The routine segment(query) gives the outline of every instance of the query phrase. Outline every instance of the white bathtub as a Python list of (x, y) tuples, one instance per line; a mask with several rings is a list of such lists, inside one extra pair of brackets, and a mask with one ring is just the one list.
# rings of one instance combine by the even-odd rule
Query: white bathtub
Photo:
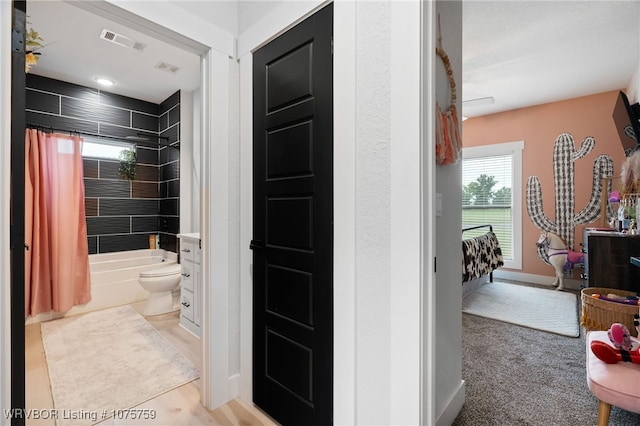
[(139, 272), (155, 268), (163, 264), (175, 263), (177, 259), (177, 254), (163, 250), (154, 250), (144, 249), (111, 253), (90, 255), (91, 289), (91, 301), (83, 305), (76, 305), (65, 313), (44, 313), (29, 318), (25, 324), (45, 321), (86, 312), (143, 301), (147, 299), (149, 293), (140, 286), (138, 282)]

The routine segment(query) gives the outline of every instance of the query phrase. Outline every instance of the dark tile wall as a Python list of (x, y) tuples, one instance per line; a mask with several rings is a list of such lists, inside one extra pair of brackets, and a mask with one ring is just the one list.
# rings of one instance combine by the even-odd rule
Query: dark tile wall
[(157, 144), (155, 140), (147, 142), (137, 142), (137, 171), (135, 181), (121, 179), (117, 174), (119, 163), (115, 161), (90, 158), (84, 158), (85, 203), (89, 248), (91, 254), (149, 248), (149, 235), (160, 234), (160, 247), (177, 253), (177, 235), (179, 231), (179, 150), (179, 91), (159, 105), (35, 75), (30, 73), (27, 77), (26, 104), (26, 122), (32, 125), (125, 138), (129, 135), (134, 136), (141, 131), (168, 137), (174, 147), (164, 147)]
[(160, 247), (174, 252), (178, 251), (177, 235), (179, 231), (179, 203), (180, 191), (179, 178), (180, 110), (180, 92), (178, 91), (161, 103), (158, 130), (161, 136), (169, 138), (163, 142), (169, 145), (161, 147), (159, 154), (159, 217)]

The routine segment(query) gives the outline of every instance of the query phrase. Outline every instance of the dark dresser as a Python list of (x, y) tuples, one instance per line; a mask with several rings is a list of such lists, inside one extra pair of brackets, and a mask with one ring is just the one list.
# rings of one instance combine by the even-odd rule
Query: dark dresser
[(584, 274), (584, 287), (598, 287), (613, 288), (636, 292), (640, 292), (640, 268), (631, 264), (631, 257), (640, 257), (640, 235), (630, 235), (616, 232), (600, 231), (593, 228), (585, 228), (583, 235), (583, 245), (585, 253)]

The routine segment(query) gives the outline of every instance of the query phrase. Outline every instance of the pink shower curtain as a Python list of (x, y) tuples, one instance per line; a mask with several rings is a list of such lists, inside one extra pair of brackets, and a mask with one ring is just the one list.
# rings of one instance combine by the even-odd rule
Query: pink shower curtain
[(81, 154), (82, 138), (59, 134), (50, 134), (27, 128), (25, 140), (25, 243), (29, 246), (25, 256), (25, 312), (27, 317), (43, 312), (65, 312), (75, 305), (90, 302), (90, 277), (84, 197), (83, 167)]

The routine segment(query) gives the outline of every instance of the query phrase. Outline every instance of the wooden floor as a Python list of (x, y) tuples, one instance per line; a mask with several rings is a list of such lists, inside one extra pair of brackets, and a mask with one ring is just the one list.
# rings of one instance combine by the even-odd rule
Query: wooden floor
[[(144, 403), (134, 408), (154, 410), (155, 418), (147, 420), (138, 419), (125, 421), (110, 419), (98, 424), (102, 426), (121, 425), (169, 425), (173, 426), (186, 425), (278, 425), (258, 409), (238, 398), (213, 411), (206, 410), (200, 402), (200, 378)], [(43, 410), (46, 415), (53, 407), (53, 403), (45, 355), (41, 337), (40, 324), (26, 325), (25, 341), (26, 384), (26, 409)], [(200, 340), (178, 325), (179, 311), (168, 314), (145, 318), (152, 325), (192, 362), (201, 370)], [(56, 425), (52, 419), (31, 419), (27, 420), (27, 426)], [(138, 303), (131, 305), (140, 313), (143, 303)]]

